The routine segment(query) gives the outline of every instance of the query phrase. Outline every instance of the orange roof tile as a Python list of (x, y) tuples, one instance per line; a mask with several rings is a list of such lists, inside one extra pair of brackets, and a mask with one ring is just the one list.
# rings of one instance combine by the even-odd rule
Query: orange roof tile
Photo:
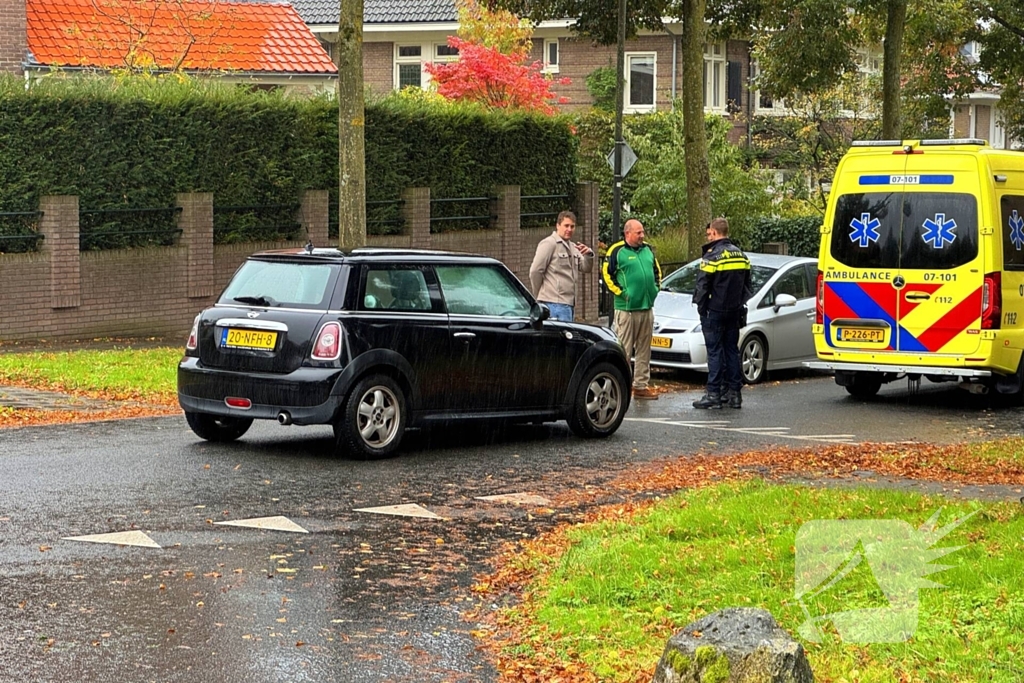
[(146, 67), (169, 69), (179, 66), (188, 70), (217, 70), (288, 73), (336, 73), (335, 65), (295, 10), (288, 4), (262, 4), (208, 0), (26, 0), (28, 46), (37, 62), (48, 66), (109, 68)]

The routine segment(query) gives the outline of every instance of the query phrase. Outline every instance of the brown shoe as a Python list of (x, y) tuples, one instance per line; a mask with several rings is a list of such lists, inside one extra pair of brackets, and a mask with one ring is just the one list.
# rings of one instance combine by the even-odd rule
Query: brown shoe
[(633, 396), (635, 399), (656, 400), (660, 397), (657, 392), (648, 386), (647, 388), (637, 389), (633, 389)]

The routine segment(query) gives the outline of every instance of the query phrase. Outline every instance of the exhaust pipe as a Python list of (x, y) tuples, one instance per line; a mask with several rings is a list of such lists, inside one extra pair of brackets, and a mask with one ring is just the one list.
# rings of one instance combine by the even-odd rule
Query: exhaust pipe
[(292, 424), (292, 419), (290, 414), (286, 411), (281, 411), (277, 417), (277, 421), (283, 426), (287, 426)]
[(958, 386), (962, 389), (968, 390), (971, 394), (984, 395), (989, 394), (989, 388), (987, 385), (975, 382), (961, 382)]

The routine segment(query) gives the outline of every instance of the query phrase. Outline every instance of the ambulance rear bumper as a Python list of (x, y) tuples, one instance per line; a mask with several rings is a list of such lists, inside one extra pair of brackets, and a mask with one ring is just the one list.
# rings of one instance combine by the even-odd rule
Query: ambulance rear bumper
[(872, 372), (892, 374), (904, 374), (950, 376), (975, 378), (992, 377), (992, 371), (952, 367), (917, 366), (873, 363), (849, 363), (837, 362), (809, 361), (802, 364), (809, 369), (848, 372)]

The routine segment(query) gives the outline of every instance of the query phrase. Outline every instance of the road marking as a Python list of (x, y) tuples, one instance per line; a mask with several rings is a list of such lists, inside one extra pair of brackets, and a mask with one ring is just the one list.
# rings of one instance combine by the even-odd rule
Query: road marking
[(310, 532), (284, 516), (271, 516), (269, 517), (252, 518), (236, 520), (216, 522), (215, 525), (221, 525), (253, 528), (265, 530), (272, 530), (299, 533), (308, 533)]
[(532, 505), (543, 506), (550, 505), (551, 501), (541, 496), (528, 493), (512, 493), (510, 494), (501, 494), (497, 495), (476, 497), (477, 500), (500, 503), (519, 505)]
[(730, 421), (726, 420), (712, 420), (678, 421), (667, 418), (624, 418), (630, 421), (653, 423), (737, 433), (742, 433), (760, 436), (772, 436), (795, 440), (832, 443), (856, 443), (856, 434), (836, 434), (806, 435), (790, 434), (790, 427), (778, 426), (754, 427), (729, 427)]
[(423, 518), (434, 519), (441, 519), (441, 517), (417, 504), (405, 504), (398, 505), (375, 507), (371, 508), (355, 509), (354, 512), (364, 512), (369, 513)]
[(102, 534), (71, 537), (65, 537), (61, 540), (79, 541), (84, 542), (155, 548), (159, 549), (162, 547), (146, 534), (140, 531), (129, 531), (127, 532), (118, 532)]

